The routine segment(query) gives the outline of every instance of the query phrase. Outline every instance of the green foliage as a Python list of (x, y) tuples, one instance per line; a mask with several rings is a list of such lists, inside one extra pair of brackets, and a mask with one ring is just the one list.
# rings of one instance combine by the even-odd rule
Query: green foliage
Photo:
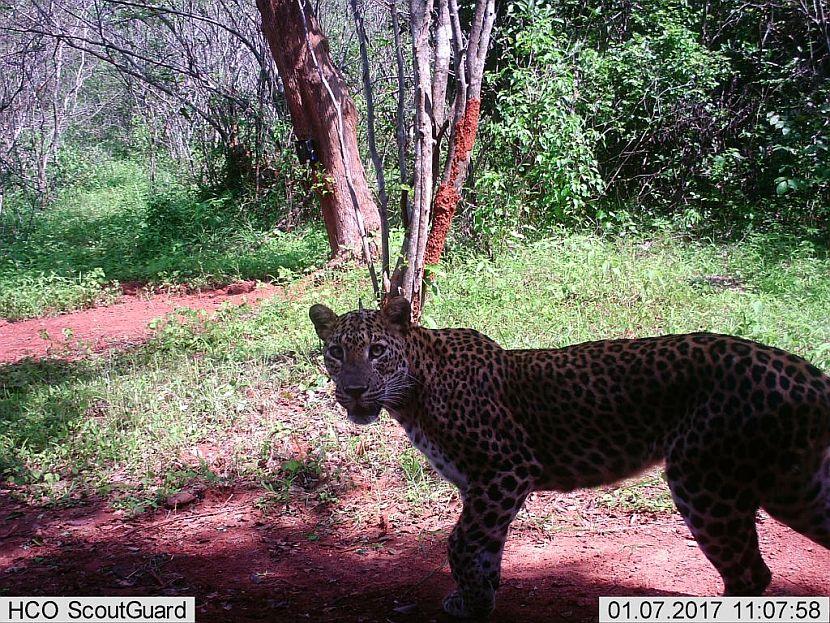
[(827, 218), (830, 213), (830, 127), (830, 85), (826, 84), (803, 106), (787, 107), (778, 112), (770, 110), (765, 114), (768, 125), (764, 133), (773, 161), (772, 174), (779, 173), (773, 182), (781, 207), (790, 212), (789, 217), (805, 214), (811, 216), (814, 221)]
[(301, 235), (288, 235), (275, 227), (278, 211), (267, 207), (267, 198), (258, 203), (233, 194), (199, 197), (197, 192), (177, 185), (168, 179), (166, 192), (150, 191), (142, 163), (106, 159), (96, 167), (88, 167), (81, 158), (66, 169), (75, 171), (79, 184), (65, 188), (57, 202), (46, 211), (37, 213), (27, 236), (8, 236), (0, 253), (0, 317), (15, 319), (75, 309), (112, 298), (115, 291), (112, 282), (139, 282), (163, 288), (185, 283), (190, 286), (216, 285), (243, 279), (281, 281), (324, 261), (327, 252), (325, 233), (312, 228), (300, 229)]
[(111, 302), (116, 299), (120, 291), (116, 285), (108, 281), (102, 269), (97, 267), (87, 272), (80, 273), (76, 276), (64, 276), (51, 272), (25, 273), (21, 275), (9, 275), (4, 279), (0, 293), (0, 315), (10, 320), (69, 311)]
[(637, 224), (659, 218), (701, 232), (721, 234), (778, 224), (824, 228), (830, 213), (830, 92), (821, 70), (830, 60), (823, 33), (807, 5), (763, 3), (749, 7), (727, 2), (715, 6), (696, 0), (650, 0), (634, 5), (616, 0), (512, 0), (504, 9), (489, 80), (493, 90), (485, 96), (481, 144), (472, 205), (466, 214), (466, 229), (505, 241), (511, 234), (539, 236), (553, 224), (591, 223), (618, 230), (637, 229)]
[(696, 119), (702, 115), (716, 120), (725, 115), (717, 100), (716, 89), (729, 73), (728, 59), (702, 46), (697, 35), (679, 14), (662, 10), (650, 16), (643, 32), (634, 32), (627, 40), (611, 43), (602, 53), (589, 49), (583, 50), (577, 61), (583, 77), (583, 88), (579, 108), (586, 122), (603, 139), (598, 148), (599, 156), (605, 163), (611, 155), (614, 159), (603, 167), (603, 173), (618, 195), (629, 196), (635, 189), (639, 195), (644, 189), (651, 201), (668, 205), (677, 202), (679, 192), (689, 192), (686, 183), (695, 160), (709, 150)]
[[(116, 158), (101, 145), (83, 145), (71, 143), (63, 147), (58, 154), (53, 183), (59, 191), (58, 204), (68, 201), (73, 193), (103, 191), (110, 189), (123, 194), (142, 195), (147, 192), (147, 163), (140, 159)], [(169, 176), (165, 176), (164, 182), (169, 181)]]
[(207, 245), (221, 244), (221, 240), (234, 232), (239, 227), (238, 222), (244, 219), (244, 206), (239, 203), (233, 195), (227, 194), (199, 200), (194, 192), (183, 189), (174, 189), (154, 195), (148, 202), (138, 242), (139, 248), (154, 249), (169, 244), (189, 245), (203, 243)]
[[(526, 224), (540, 229), (556, 223), (581, 221), (595, 214), (590, 201), (603, 191), (593, 147), (600, 136), (588, 129), (575, 107), (578, 97), (578, 80), (573, 68), (573, 52), (561, 32), (561, 25), (549, 7), (521, 3), (524, 19), (535, 24), (533, 28), (514, 27), (505, 34), (505, 68), (492, 77), (502, 86), (495, 96), (496, 115), (486, 120), (482, 127), (479, 154), (494, 165), (485, 169), (476, 180), (477, 206), (472, 216), (474, 231), (485, 239), (499, 239), (521, 231)], [(517, 11), (517, 5), (510, 5), (509, 12)], [(497, 166), (509, 162), (510, 166)]]

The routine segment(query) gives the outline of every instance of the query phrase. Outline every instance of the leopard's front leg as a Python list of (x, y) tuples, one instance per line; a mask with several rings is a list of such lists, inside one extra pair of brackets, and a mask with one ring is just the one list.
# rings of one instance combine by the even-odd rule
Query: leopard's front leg
[(444, 610), (451, 615), (463, 618), (483, 618), (491, 613), (495, 605), (495, 593), (499, 586), (501, 562), (504, 544), (510, 524), (522, 505), (529, 491), (526, 485), (521, 484), (511, 475), (502, 475), (484, 485), (471, 487), (464, 494), (462, 513), (449, 539), (449, 559), (452, 575), (458, 586), (456, 590), (446, 597), (443, 604)]

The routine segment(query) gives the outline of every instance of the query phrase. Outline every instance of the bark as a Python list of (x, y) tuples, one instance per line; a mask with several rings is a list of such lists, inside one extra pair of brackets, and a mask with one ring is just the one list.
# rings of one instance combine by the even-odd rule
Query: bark
[(447, 163), (442, 180), (436, 192), (433, 207), (432, 224), (427, 242), (424, 261), (427, 265), (439, 263), (454, 214), (461, 197), (461, 190), (467, 177), (471, 155), (476, 136), (480, 110), (480, 94), (485, 61), (495, 16), (494, 0), (478, 0), (468, 41), (464, 46), (456, 0), (449, 0), (449, 14), (453, 35), (452, 41), (456, 59), (455, 67), (457, 80), (454, 113)]
[[(357, 112), (342, 76), (332, 61), (327, 40), (307, 0), (256, 0), (262, 19), (262, 27), (282, 80), (296, 138), (301, 141), (312, 139), (320, 162), (315, 166), (318, 194), (333, 256), (357, 253), (363, 243), (355, 206), (361, 215), (367, 231), (377, 230), (380, 224), (380, 215), (367, 183), (357, 144)], [(313, 49), (316, 60), (311, 54), (309, 48)]]
[[(430, 42), (431, 19), (433, 0), (410, 0), (411, 20), (410, 24), (413, 42), (414, 89), (415, 101), (415, 120), (413, 204), (412, 218), (408, 224), (404, 242), (405, 265), (399, 267), (402, 277), (401, 293), (411, 301), (413, 319), (419, 319), (422, 305), (421, 296), (429, 213), (433, 195), (433, 157), (434, 133), (431, 115), (432, 57)], [(393, 287), (399, 281), (393, 278)]]
[[(477, 131), (480, 109), (480, 94), (485, 60), (495, 16), (495, 0), (477, 0), (467, 39), (462, 28), (457, 0), (409, 0), (413, 51), (415, 124), (413, 192), (413, 205), (406, 227), (401, 259), (392, 277), (391, 295), (403, 294), (411, 303), (413, 321), (418, 321), (424, 302), (423, 284), (425, 265), (439, 262), (467, 174)], [(438, 165), (443, 137), (449, 135), (443, 172), (439, 179)], [(446, 102), (452, 84), (453, 104), (448, 115)], [(453, 71), (450, 71), (451, 50)], [(436, 23), (430, 23), (434, 14)]]
[(425, 264), (437, 264), (440, 259), (456, 208), (460, 200), (462, 187), (467, 175), (470, 159), (476, 136), (480, 109), (480, 99), (472, 99), (465, 102), (464, 112), (459, 122), (454, 128), (448, 172), (436, 191), (433, 208), (433, 218), (425, 255)]
[(455, 100), (455, 111), (446, 166), (443, 178), (435, 194), (432, 222), (424, 261), (428, 264), (437, 264), (441, 258), (455, 211), (461, 198), (461, 190), (466, 180), (478, 128), (478, 120), (481, 107), (481, 83), (484, 72), (484, 64), (496, 15), (495, 0), (478, 0), (469, 38), (464, 46), (456, 0), (449, 0), (449, 10), (453, 33), (453, 47), (455, 51), (457, 84)]
[[(402, 188), (410, 183), (409, 175), (407, 171), (407, 144), (405, 110), (406, 90), (404, 57), (400, 34), (400, 28), (397, 5), (393, 0), (390, 4), (390, 12), (396, 60), (397, 93), (396, 124), (396, 141), (398, 152), (399, 181)], [(401, 190), (400, 206), (401, 218), (405, 228), (407, 229), (412, 218), (412, 205), (406, 190)]]
[(449, 74), (449, 69), (451, 50), (451, 32), (450, 15), (448, 5), (448, 0), (439, 0), (438, 5), (437, 18), (435, 30), (435, 38), (434, 55), (435, 59), (434, 78), (432, 88), (432, 114), (435, 131), (440, 134), (444, 126), (445, 120), (446, 96)]
[(375, 126), (375, 114), (374, 99), (367, 45), (367, 38), (362, 10), (358, 5), (357, 0), (350, 0), (350, 4), (358, 37), (364, 93), (366, 103), (367, 129), (368, 146), (376, 175), (380, 208), (381, 250), (381, 271), (383, 283), (383, 293), (388, 292), (390, 287), (389, 256), (388, 196), (386, 190), (385, 177), (382, 160), (377, 148)]

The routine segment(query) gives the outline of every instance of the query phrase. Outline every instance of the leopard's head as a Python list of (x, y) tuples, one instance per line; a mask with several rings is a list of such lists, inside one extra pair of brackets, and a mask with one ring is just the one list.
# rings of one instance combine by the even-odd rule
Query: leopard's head
[(350, 312), (340, 316), (324, 305), (313, 305), (308, 312), (317, 334), (324, 343), (324, 363), (335, 385), (335, 398), (346, 409), (349, 420), (357, 424), (369, 424), (375, 421), (383, 407), (394, 410), (405, 403), (412, 385), (407, 356), (407, 339), (411, 330), (410, 305), (404, 297), (395, 297), (388, 300), (380, 311), (363, 310)]

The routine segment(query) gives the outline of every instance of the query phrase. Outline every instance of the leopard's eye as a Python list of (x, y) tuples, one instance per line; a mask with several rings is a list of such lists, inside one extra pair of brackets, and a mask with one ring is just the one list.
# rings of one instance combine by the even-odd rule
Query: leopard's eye
[(333, 345), (329, 347), (327, 352), (329, 356), (337, 360), (342, 360), (343, 356), (344, 356), (344, 352), (342, 347), (338, 345)]
[(370, 358), (377, 358), (383, 355), (386, 351), (386, 346), (380, 343), (376, 343), (371, 345), (370, 344), (369, 353)]

